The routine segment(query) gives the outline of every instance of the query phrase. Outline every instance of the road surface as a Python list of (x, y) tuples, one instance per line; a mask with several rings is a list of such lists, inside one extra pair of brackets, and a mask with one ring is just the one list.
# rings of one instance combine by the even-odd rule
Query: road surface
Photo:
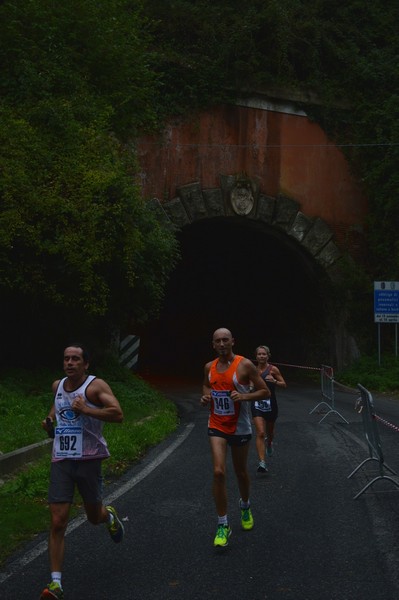
[[(290, 383), (286, 390), (278, 390), (280, 416), (276, 425), (275, 454), (269, 461), (269, 474), (256, 475), (257, 459), (253, 440), (251, 444), (249, 463), (252, 480), (251, 497), (255, 526), (249, 533), (240, 529), (238, 494), (231, 463), (228, 467), (229, 513), (233, 531), (228, 548), (216, 551), (213, 546), (216, 518), (211, 492), (211, 461), (206, 432), (207, 410), (199, 406), (200, 387), (176, 382), (157, 382), (158, 387), (179, 406), (181, 425), (173, 435), (153, 449), (122, 478), (105, 489), (106, 502), (113, 502), (124, 521), (127, 536), (121, 545), (114, 545), (103, 526), (93, 527), (80, 517), (73, 521), (66, 537), (66, 552), (63, 580), (65, 600), (110, 600), (114, 598), (133, 600), (357, 600), (392, 600), (399, 597), (399, 489), (389, 481), (378, 481), (358, 499), (353, 498), (374, 475), (369, 465), (348, 480), (348, 475), (369, 455), (361, 418), (354, 408), (357, 395), (337, 392), (335, 396), (336, 411), (320, 422), (325, 413), (312, 410), (321, 402), (320, 388)], [(46, 543), (47, 533), (43, 533), (11, 558), (0, 573), (0, 599), (5, 600), (36, 600), (49, 577)], [(382, 424), (379, 429), (386, 462), (399, 474), (399, 430)], [(393, 425), (399, 426), (399, 407), (394, 400), (379, 398), (375, 402), (376, 412)]]

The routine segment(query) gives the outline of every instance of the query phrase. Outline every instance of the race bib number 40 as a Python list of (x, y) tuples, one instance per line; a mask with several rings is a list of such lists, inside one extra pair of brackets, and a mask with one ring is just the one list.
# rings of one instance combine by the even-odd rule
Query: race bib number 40
[(235, 414), (234, 403), (230, 396), (230, 391), (218, 391), (212, 390), (211, 394), (214, 404), (214, 413), (218, 415), (224, 416), (233, 415)]
[(82, 456), (82, 442), (83, 438), (82, 427), (76, 426), (63, 426), (55, 428), (54, 453), (55, 458), (78, 458)]

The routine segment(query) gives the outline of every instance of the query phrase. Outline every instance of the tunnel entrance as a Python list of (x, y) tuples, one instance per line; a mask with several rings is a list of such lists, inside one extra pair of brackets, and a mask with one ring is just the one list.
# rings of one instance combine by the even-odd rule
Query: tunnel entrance
[(141, 343), (138, 370), (142, 376), (180, 376), (195, 377), (201, 380), (204, 363), (214, 357), (211, 341), (213, 331), (219, 327), (226, 327), (233, 332), (236, 353), (252, 358), (257, 345), (266, 344), (271, 347), (273, 361), (294, 364), (319, 364), (328, 354), (328, 340), (325, 296), (328, 279), (314, 259), (295, 239), (265, 223), (243, 218), (220, 217), (198, 220), (182, 228), (178, 235), (182, 258), (172, 275), (166, 290), (164, 303), (159, 318), (140, 330)]

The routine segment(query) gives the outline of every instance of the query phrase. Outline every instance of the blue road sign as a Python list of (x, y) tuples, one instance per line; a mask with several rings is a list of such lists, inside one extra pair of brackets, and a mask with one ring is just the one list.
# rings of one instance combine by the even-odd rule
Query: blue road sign
[(374, 322), (379, 323), (395, 323), (399, 322), (399, 282), (374, 282)]

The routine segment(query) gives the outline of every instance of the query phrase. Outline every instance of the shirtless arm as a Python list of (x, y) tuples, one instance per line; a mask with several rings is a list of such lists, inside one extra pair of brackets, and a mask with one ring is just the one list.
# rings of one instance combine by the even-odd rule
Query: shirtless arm
[[(55, 417), (55, 408), (54, 403), (53, 403), (48, 413), (47, 417), (43, 420), (41, 424), (43, 429), (47, 431), (48, 432), (47, 418), (50, 418), (53, 424)], [(57, 380), (53, 382), (52, 386), (52, 390), (53, 396), (54, 396), (58, 386), (60, 380)]]
[(89, 402), (96, 405), (95, 407), (88, 406), (85, 401), (84, 397), (80, 395), (75, 398), (72, 404), (72, 408), (79, 413), (96, 418), (102, 421), (119, 423), (123, 421), (123, 413), (120, 405), (113, 393), (110, 387), (104, 380), (96, 378), (87, 389), (86, 394)]
[(212, 362), (210, 362), (205, 365), (204, 370), (204, 375), (202, 387), (202, 396), (200, 400), (200, 404), (203, 406), (209, 405), (211, 401), (211, 388), (209, 380), (209, 374), (211, 363)]
[(240, 393), (235, 390), (231, 393), (231, 398), (235, 401), (253, 401), (265, 399), (270, 397), (271, 393), (265, 382), (258, 372), (254, 364), (248, 359), (243, 358), (239, 366), (239, 371), (237, 371), (240, 381), (251, 383), (255, 391), (248, 393)]
[(274, 365), (271, 370), (271, 375), (272, 379), (270, 380), (280, 387), (286, 388), (287, 386), (286, 382), (278, 368)]

